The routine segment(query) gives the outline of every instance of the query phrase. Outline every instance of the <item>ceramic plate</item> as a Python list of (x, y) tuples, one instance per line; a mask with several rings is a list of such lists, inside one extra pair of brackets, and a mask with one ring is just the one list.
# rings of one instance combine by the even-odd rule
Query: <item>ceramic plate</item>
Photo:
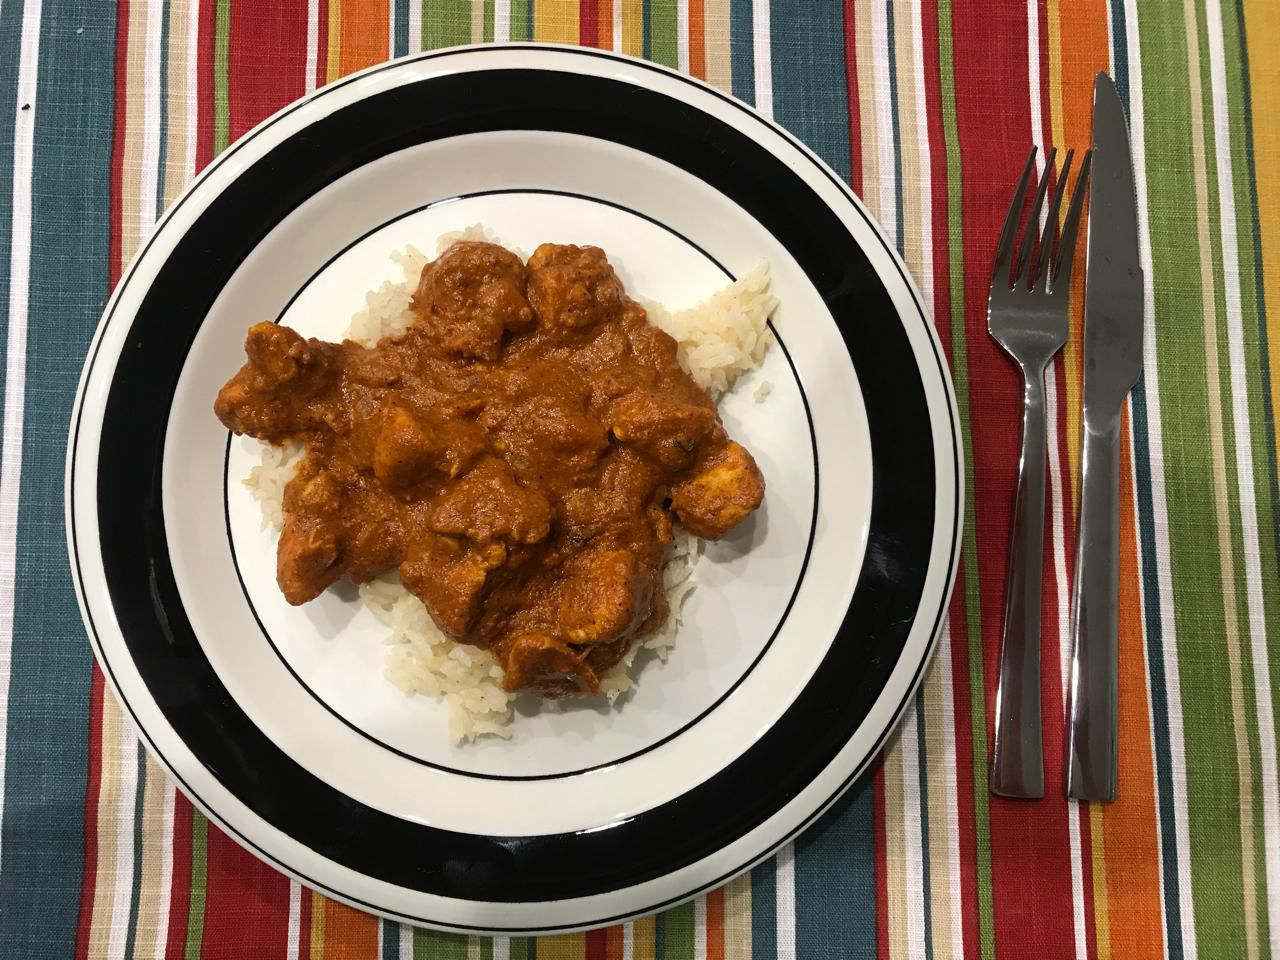
[[(642, 61), (578, 49), (513, 45), (440, 51), (378, 67), (332, 85), (274, 115), (221, 155), (169, 211), (116, 289), (90, 350), (72, 423), (67, 464), (67, 525), (73, 570), (87, 629), (104, 673), (150, 749), (197, 806), (255, 854), (321, 892), (399, 920), (462, 931), (547, 932), (599, 925), (668, 906), (733, 877), (805, 828), (850, 785), (879, 749), (914, 692), (935, 642), (952, 585), (960, 530), (962, 471), (955, 409), (944, 358), (917, 290), (866, 211), (833, 172), (787, 133), (717, 90)], [(370, 289), (399, 274), (389, 255), (409, 242), (433, 252), (435, 236), (478, 222), (526, 253), (543, 240), (602, 245), (632, 293), (677, 307), (697, 302), (763, 258), (773, 270), (775, 348), (721, 404), (729, 431), (753, 451), (767, 479), (766, 505), (743, 530), (704, 551), (672, 655), (646, 664), (620, 707), (592, 701), (553, 711), (519, 704), (512, 739), (450, 744), (442, 703), (400, 693), (382, 676), (382, 630), (349, 590), (335, 589), (302, 609), (287, 606), (274, 583), (274, 538), (244, 484), (256, 445), (230, 436), (211, 413), (216, 389), (243, 362), (242, 341), (250, 323), (275, 318), (307, 334), (338, 339)]]

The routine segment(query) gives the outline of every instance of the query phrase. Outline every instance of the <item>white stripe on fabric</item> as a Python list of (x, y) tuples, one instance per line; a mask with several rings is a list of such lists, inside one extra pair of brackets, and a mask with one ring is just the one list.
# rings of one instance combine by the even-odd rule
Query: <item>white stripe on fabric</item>
[(775, 960), (796, 960), (796, 902), (795, 889), (794, 846), (789, 841), (775, 854)]
[(694, 960), (707, 960), (707, 906), (705, 894), (694, 899)]
[[(117, 714), (116, 721), (119, 731), (118, 755), (119, 759), (119, 776), (112, 787), (116, 794), (116, 809), (108, 815), (104, 825), (110, 825), (114, 819), (114, 837), (105, 842), (114, 842), (116, 872), (114, 880), (107, 954), (108, 960), (124, 960), (129, 931), (129, 920), (133, 898), (132, 878), (136, 867), (134, 853), (134, 832), (139, 820), (137, 805), (138, 767), (138, 740), (130, 721), (124, 717), (122, 709), (113, 702), (110, 708)], [(103, 743), (104, 751), (111, 748)]]
[(773, 106), (771, 58), (770, 0), (753, 0), (753, 50), (754, 68), (755, 108), (766, 117), (773, 118)]
[(306, 93), (312, 92), (317, 86), (318, 52), (319, 20), (319, 0), (307, 0), (306, 55), (304, 86)]
[[(413, 54), (423, 51), (423, 32), (422, 28), (423, 4), (424, 0), (409, 0), (408, 39), (408, 53)], [(499, 5), (509, 10), (509, 0)], [(499, 4), (495, 4), (496, 11)]]
[(399, 950), (399, 960), (413, 960), (414, 949), (414, 927), (408, 924), (399, 924), (399, 938), (398, 942)]
[(875, 54), (875, 63), (871, 74), (875, 77), (874, 100), (874, 127), (877, 132), (879, 183), (868, 189), (879, 188), (878, 206), (873, 206), (873, 213), (892, 242), (897, 245), (900, 240), (896, 212), (896, 178), (890, 173), (896, 169), (892, 131), (893, 127), (892, 113), (894, 106), (888, 79), (888, 62), (887, 53), (889, 45), (886, 9), (883, 3), (872, 3), (871, 8), (871, 47)]
[(944, 755), (940, 760), (941, 770), (930, 777), (930, 790), (939, 784), (945, 789), (945, 804), (946, 818), (944, 824), (947, 854), (945, 880), (934, 879), (933, 887), (940, 890), (948, 906), (951, 939), (949, 956), (958, 960), (964, 956), (963, 909), (960, 863), (959, 830), (958, 766), (954, 725), (950, 720), (955, 717), (953, 681), (953, 665), (951, 651), (952, 631), (949, 614), (944, 618), (937, 655), (937, 668), (941, 675), (942, 703), (942, 731)]
[(689, 24), (689, 0), (678, 0), (677, 7), (677, 67), (683, 73), (688, 73), (690, 69)]
[[(287, 960), (300, 960), (301, 920), (301, 903), (302, 889), (300, 883), (290, 880), (289, 897), (286, 954)], [(380, 937), (382, 924), (380, 924)]]
[(909, 954), (914, 960), (923, 960), (926, 956), (925, 898), (930, 894), (925, 888), (923, 866), (927, 851), (923, 849), (920, 783), (920, 755), (921, 747), (915, 699), (913, 700), (899, 728), (898, 750), (902, 766), (902, 831), (904, 847), (903, 857), (904, 877), (906, 888), (902, 893), (906, 914), (906, 929)]
[(167, 952), (168, 929), (171, 906), (173, 863), (173, 830), (176, 793), (173, 785), (159, 764), (145, 759), (148, 778), (155, 777), (162, 779), (163, 800), (160, 845), (160, 870), (157, 912), (151, 956), (158, 960), (164, 960)]
[(634, 960), (634, 943), (635, 937), (634, 926), (634, 922), (629, 921), (623, 925), (623, 943), (622, 960)]
[(11, 672), (17, 536), (24, 420), (27, 326), (29, 315), (29, 276), (31, 233), (32, 185), (35, 121), (38, 110), (37, 83), (41, 18), (41, 0), (27, 0), (23, 7), (14, 123), (11, 238), (10, 243), (8, 318), (4, 395), (3, 432), (0, 436), (0, 818), (3, 812), (9, 680)]
[(494, 42), (501, 43), (510, 42), (510, 0), (495, 0), (494, 9)]
[(509, 960), (510, 954), (510, 940), (506, 937), (495, 937), (493, 941), (492, 950), (493, 960)]
[(622, 0), (613, 0), (612, 7), (612, 47), (615, 52), (622, 52), (623, 46), (623, 37)]
[(1162, 670), (1166, 693), (1175, 838), (1178, 866), (1178, 894), (1183, 960), (1194, 960), (1198, 954), (1194, 915), (1186, 785), (1180, 773), (1186, 769), (1177, 650), (1177, 638), (1170, 564), (1168, 522), (1157, 353), (1155, 333), (1154, 278), (1148, 209), (1148, 173), (1145, 160), (1145, 110), (1138, 31), (1138, 0), (1124, 0), (1130, 100), (1131, 155), (1134, 168), (1139, 224), (1141, 266), (1144, 271), (1144, 354), (1143, 391), (1146, 398), (1152, 510), (1155, 532), (1157, 584), (1162, 638)]
[(396, 10), (397, 0), (387, 0), (388, 16), (387, 55), (388, 59), (395, 57), (396, 43)]
[[(187, 45), (185, 54), (186, 78), (184, 87), (186, 99), (186, 162), (183, 173), (188, 184), (195, 174), (197, 148), (197, 121), (199, 113), (198, 98), (198, 73), (199, 57), (198, 53), (200, 14), (200, 0), (189, 0), (187, 31), (186, 35)], [(171, 60), (171, 70), (174, 65)]]
[(1231, 130), (1225, 66), (1225, 47), (1220, 0), (1208, 3), (1207, 18), (1220, 220), (1231, 387), (1240, 516), (1245, 568), (1248, 633), (1251, 647), (1260, 753), (1266, 878), (1271, 953), (1280, 957), (1280, 799), (1275, 750), (1275, 727), (1271, 695), (1257, 513), (1255, 498), (1251, 427), (1248, 407), (1238, 243), (1231, 150)]

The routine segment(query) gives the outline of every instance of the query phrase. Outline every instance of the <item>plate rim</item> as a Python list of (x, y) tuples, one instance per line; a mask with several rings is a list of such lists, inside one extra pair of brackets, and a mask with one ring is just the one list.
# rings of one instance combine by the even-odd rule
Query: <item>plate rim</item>
[[(292, 102), (261, 121), (202, 171), (158, 222), (147, 242), (136, 252), (104, 309), (103, 320), (114, 312), (125, 286), (185, 197), (191, 194), (256, 134), (313, 101), (372, 74), (448, 56), (515, 50), (531, 54), (547, 52), (615, 61), (698, 88), (754, 119), (808, 159), (822, 176), (835, 187), (880, 242), (916, 308), (933, 353), (951, 434), (950, 458), (941, 463), (952, 471), (951, 546), (938, 598), (938, 611), (903, 697), (870, 749), (832, 793), (784, 832), (783, 837), (724, 874), (657, 903), (616, 915), (542, 927), (477, 925), (411, 916), (355, 897), (310, 878), (249, 838), (201, 799), (161, 753), (123, 694), (106, 658), (89, 611), (85, 587), (78, 567), (74, 578), (77, 600), (95, 656), (116, 696), (125, 707), (146, 746), (192, 803), (242, 846), (281, 871), (334, 898), (387, 917), (445, 930), (507, 934), (526, 932), (534, 934), (586, 929), (649, 913), (688, 900), (763, 861), (810, 826), (837, 802), (875, 759), (913, 699), (939, 643), (942, 625), (956, 584), (965, 512), (966, 473), (955, 390), (941, 342), (922, 294), (883, 229), (845, 182), (807, 145), (753, 107), (700, 80), (645, 60), (617, 53), (561, 44), (514, 43), (501, 45), (471, 44), (439, 49), (371, 66)], [(77, 388), (70, 426), (70, 441), (77, 437), (85, 406), (89, 375), (102, 344), (105, 323), (98, 321)], [(64, 486), (67, 545), (73, 565), (77, 562), (73, 495), (74, 445), (69, 441)], [(573, 74), (557, 65), (536, 65), (535, 69)], [(941, 564), (941, 550), (929, 558), (929, 570)], [(930, 417), (930, 433), (936, 435), (939, 421)], [(249, 811), (270, 832), (276, 828)], [(912, 348), (918, 367), (924, 353)]]

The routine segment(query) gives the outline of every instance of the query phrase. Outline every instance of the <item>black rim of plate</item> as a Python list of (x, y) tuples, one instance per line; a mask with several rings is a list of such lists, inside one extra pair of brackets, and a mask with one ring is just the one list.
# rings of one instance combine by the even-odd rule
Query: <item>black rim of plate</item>
[[(857, 730), (885, 686), (918, 615), (930, 619), (929, 636), (936, 639), (953, 575), (960, 516), (955, 516), (938, 610), (917, 610), (931, 559), (935, 494), (932, 429), (917, 362), (902, 323), (862, 322), (863, 318), (899, 316), (868, 258), (831, 208), (781, 160), (739, 130), (677, 99), (624, 81), (558, 70), (497, 68), (427, 78), (367, 97), (303, 128), (253, 162), (212, 202), (179, 241), (143, 297), (113, 375), (99, 442), (101, 451), (131, 450), (131, 456), (100, 454), (97, 466), (100, 548), (112, 605), (132, 661), (167, 723), (213, 776), (260, 819), (327, 859), (377, 880), (445, 898), (513, 903), (551, 901), (602, 894), (652, 880), (704, 859), (761, 825), (821, 773)], [(220, 682), (194, 636), (173, 580), (161, 506), (161, 466), (169, 406), (200, 319), (184, 325), (174, 318), (202, 318), (228, 278), (259, 241), (298, 204), (341, 175), (393, 151), (436, 139), (473, 132), (522, 129), (584, 134), (639, 149), (675, 164), (747, 209), (790, 251), (835, 316), (862, 386), (872, 445), (873, 493), (870, 528), (858, 585), (838, 633), (814, 676), (776, 724), (740, 757), (677, 799), (603, 830), (524, 837), (483, 836), (431, 828), (382, 813), (346, 796), (303, 769), (255, 727)], [(331, 888), (273, 856), (223, 821), (240, 841), (310, 885), (371, 909), (388, 909)], [(804, 830), (862, 771), (859, 767), (790, 834)], [(959, 503), (959, 440), (950, 416), (953, 475), (946, 479)], [(225, 159), (307, 101), (301, 101), (232, 147)], [(73, 513), (71, 519), (72, 558), (81, 595), (85, 595)], [(535, 928), (544, 931), (611, 922), (608, 915)], [(87, 622), (103, 667), (119, 690), (90, 614)], [(928, 659), (923, 656), (893, 716), (896, 723)], [(677, 78), (754, 117), (744, 105), (683, 77)], [(693, 893), (686, 890), (625, 914), (659, 909)], [(766, 853), (760, 851), (702, 887), (720, 883)], [(485, 929), (428, 917), (404, 918), (456, 929)], [(73, 430), (70, 486), (73, 490), (81, 410)], [(627, 59), (627, 65), (677, 79), (668, 71)], [(934, 341), (934, 359), (945, 384), (945, 365)], [(902, 322), (929, 324), (918, 302), (918, 315)], [(828, 169), (812, 160), (815, 170), (838, 185)], [(201, 807), (217, 812), (178, 778)], [(869, 760), (893, 727), (881, 730)], [(580, 55), (619, 59), (590, 50)]]

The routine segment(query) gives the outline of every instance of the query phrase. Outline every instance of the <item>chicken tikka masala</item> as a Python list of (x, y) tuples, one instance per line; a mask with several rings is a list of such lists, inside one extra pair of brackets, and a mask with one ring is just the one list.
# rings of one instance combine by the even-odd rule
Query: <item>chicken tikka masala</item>
[(647, 319), (598, 247), (543, 244), (527, 262), (492, 242), (458, 242), (424, 268), (412, 304), (416, 320), (406, 331), (369, 347), (304, 338), (288, 327), (264, 321), (249, 329), (245, 346), (248, 362), (219, 392), (214, 411), (230, 430), (276, 444), (300, 440), (307, 450), (285, 490), (276, 579), (289, 604), (305, 604), (344, 576), (362, 583), (393, 566), (442, 630), (458, 640), (491, 650), (504, 669), (504, 687), (551, 697), (596, 694), (602, 674), (621, 660), (636, 639), (663, 625), (669, 613), (661, 572), (674, 521), (703, 538), (721, 538), (761, 504), (765, 483), (751, 454), (727, 435), (712, 399), (678, 366), (676, 342)]

